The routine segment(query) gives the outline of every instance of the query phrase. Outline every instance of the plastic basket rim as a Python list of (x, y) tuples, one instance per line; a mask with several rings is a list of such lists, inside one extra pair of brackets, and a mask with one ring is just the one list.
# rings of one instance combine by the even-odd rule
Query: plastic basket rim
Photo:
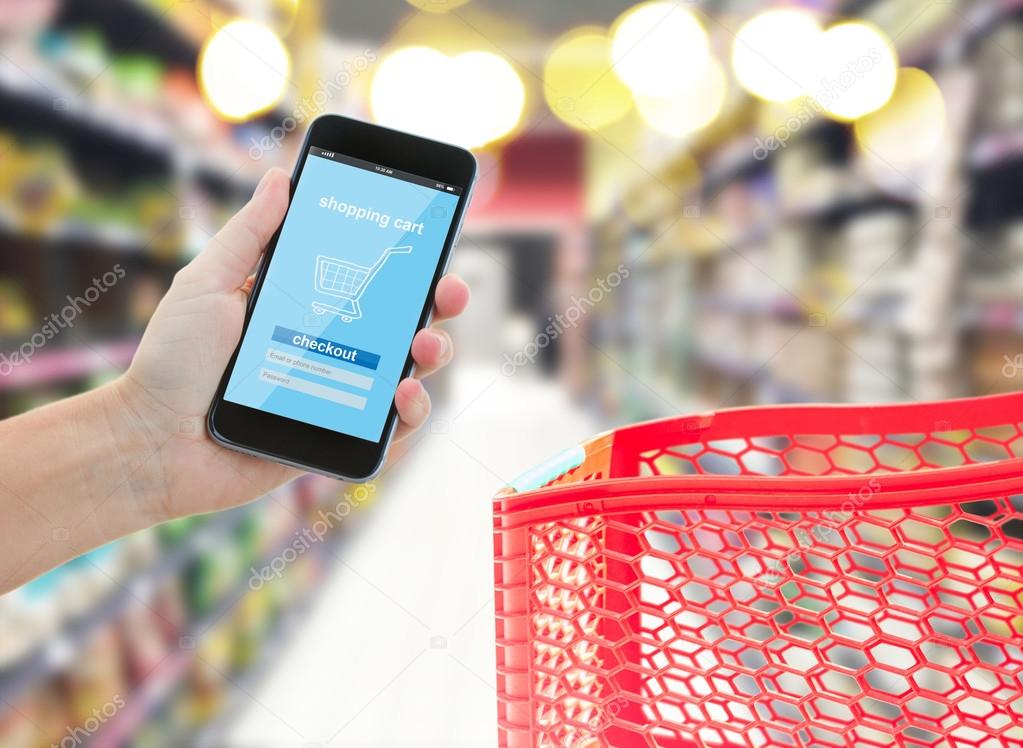
[[(1014, 406), (1023, 409), (1023, 391), (982, 396), (955, 398), (939, 401), (879, 403), (798, 403), (740, 406), (699, 411), (647, 420), (609, 430), (600, 435), (629, 433), (688, 423), (696, 424), (701, 431), (710, 420), (754, 416), (759, 420), (774, 416), (790, 419), (801, 416), (827, 416), (837, 419), (844, 424), (842, 432), (847, 435), (876, 433), (879, 428), (889, 433), (917, 433), (919, 428), (905, 426), (905, 421), (927, 414), (934, 415), (934, 408), (940, 408), (947, 431), (992, 427), (1006, 424), (1003, 413)], [(752, 428), (741, 435), (750, 438), (778, 435), (771, 430)], [(872, 421), (872, 428), (860, 430), (861, 422), (854, 427), (849, 424), (868, 416)], [(967, 416), (971, 419), (968, 424), (961, 423)]]
[[(550, 486), (522, 493), (500, 494), (494, 498), (494, 514), (501, 530), (542, 522), (644, 511), (665, 511), (687, 509), (766, 511), (848, 511), (852, 513), (977, 501), (1000, 495), (1023, 493), (1023, 457), (998, 463), (1001, 475), (992, 477), (989, 464), (927, 470), (927, 477), (946, 479), (923, 482), (919, 473), (868, 474), (853, 476), (728, 476), (703, 475), (618, 478)], [(850, 497), (871, 481), (876, 482), (871, 500), (849, 509)], [(954, 475), (958, 480), (951, 484), (947, 479)]]
[[(905, 471), (820, 475), (733, 475), (699, 474), (672, 476), (615, 476), (560, 484), (554, 483), (519, 492), (506, 486), (493, 497), (494, 522), (503, 530), (542, 521), (577, 518), (591, 515), (677, 509), (737, 509), (767, 511), (800, 510), (834, 510), (844, 505), (866, 484), (872, 484), (872, 499), (856, 511), (933, 505), (981, 500), (996, 494), (1023, 493), (1023, 456), (988, 462)], [(703, 432), (717, 417), (738, 418), (754, 412), (760, 416), (833, 415), (843, 420), (869, 414), (876, 421), (867, 428), (842, 430), (843, 435), (877, 433), (879, 421), (920, 416), (937, 406), (953, 417), (979, 416), (968, 424), (963, 424), (950, 431), (995, 427), (1017, 422), (1005, 416), (1023, 403), (1023, 391), (1005, 394), (928, 403), (898, 403), (869, 406), (850, 404), (807, 404), (735, 408), (652, 420), (601, 433), (583, 444), (613, 449), (613, 441), (621, 435), (666, 429)], [(720, 438), (771, 436), (770, 430), (754, 429), (763, 433)], [(919, 429), (911, 427), (901, 430), (890, 428), (891, 433), (919, 433)]]

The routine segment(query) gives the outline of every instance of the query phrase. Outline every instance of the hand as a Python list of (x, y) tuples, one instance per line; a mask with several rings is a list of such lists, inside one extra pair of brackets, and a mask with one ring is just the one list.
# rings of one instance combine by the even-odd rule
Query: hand
[[(113, 389), (129, 422), (126, 432), (144, 437), (152, 463), (139, 468), (149, 475), (145, 483), (156, 485), (153, 521), (224, 508), (254, 499), (301, 472), (261, 459), (244, 455), (218, 446), (206, 433), (205, 417), (220, 380), (241, 335), (252, 274), (268, 242), (282, 221), (288, 205), (289, 181), (287, 173), (275, 168), (264, 176), (251, 199), (209, 243), (207, 247), (175, 276), (173, 284), (153, 315), (130, 368)], [(417, 365), (417, 375), (399, 383), (395, 398), (400, 421), (395, 437), (402, 440), (424, 423), (430, 412), (430, 400), (419, 379), (446, 365), (452, 358), (452, 340), (442, 328), (420, 330), (413, 342), (412, 353)], [(439, 321), (461, 314), (469, 299), (469, 289), (461, 279), (450, 274), (439, 282), (435, 297), (435, 319)]]

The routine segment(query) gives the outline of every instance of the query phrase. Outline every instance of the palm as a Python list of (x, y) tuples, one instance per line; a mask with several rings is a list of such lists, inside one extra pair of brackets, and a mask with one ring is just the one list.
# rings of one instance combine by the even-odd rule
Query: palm
[(299, 473), (285, 467), (221, 448), (207, 436), (204, 419), (221, 377), (241, 334), (247, 297), (242, 290), (222, 291), (189, 268), (179, 275), (153, 317), (129, 371), (150, 429), (150, 444), (154, 460), (159, 462), (166, 485), (170, 517), (232, 506), (259, 495)]

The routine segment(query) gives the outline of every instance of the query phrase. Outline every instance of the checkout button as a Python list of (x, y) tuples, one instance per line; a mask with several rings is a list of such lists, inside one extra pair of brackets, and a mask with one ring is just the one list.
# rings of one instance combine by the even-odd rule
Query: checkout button
[(275, 342), (281, 343), (314, 353), (334, 361), (340, 361), (373, 370), (377, 369), (380, 359), (378, 354), (365, 351), (333, 341), (316, 337), (311, 337), (304, 333), (276, 325), (272, 338)]

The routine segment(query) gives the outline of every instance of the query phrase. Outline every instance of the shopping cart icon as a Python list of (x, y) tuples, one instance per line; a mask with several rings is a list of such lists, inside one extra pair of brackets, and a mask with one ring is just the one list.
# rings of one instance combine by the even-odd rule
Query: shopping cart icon
[(361, 318), (362, 314), (359, 300), (373, 279), (391, 254), (410, 254), (414, 248), (410, 245), (386, 248), (381, 256), (369, 267), (364, 266), (348, 261), (321, 255), (317, 257), (314, 281), (314, 291), (341, 300), (337, 305), (315, 301), (311, 304), (313, 311), (320, 315), (328, 313), (339, 317), (346, 322)]

